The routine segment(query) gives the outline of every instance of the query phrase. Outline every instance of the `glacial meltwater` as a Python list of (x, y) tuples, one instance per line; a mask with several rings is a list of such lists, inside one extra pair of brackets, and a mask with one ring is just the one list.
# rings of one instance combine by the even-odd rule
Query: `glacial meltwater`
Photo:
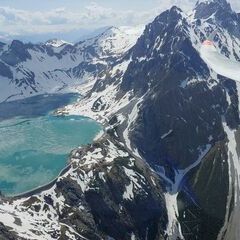
[(3, 194), (10, 195), (25, 192), (47, 183), (54, 179), (67, 164), (69, 153), (75, 148), (84, 144), (91, 143), (96, 135), (101, 130), (101, 126), (91, 119), (79, 116), (55, 116), (50, 113), (57, 108), (66, 105), (75, 99), (77, 95), (71, 94), (60, 94), (62, 95), (39, 96), (22, 100), (6, 103), (0, 103), (0, 189)]

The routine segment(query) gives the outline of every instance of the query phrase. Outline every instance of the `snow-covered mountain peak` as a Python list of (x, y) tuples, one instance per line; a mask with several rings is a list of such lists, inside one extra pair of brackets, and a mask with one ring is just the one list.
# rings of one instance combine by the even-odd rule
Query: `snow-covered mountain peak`
[(134, 27), (128, 26), (123, 26), (119, 27), (119, 29), (129, 35), (136, 35), (138, 37), (143, 33), (145, 26), (146, 25), (139, 25)]
[(72, 44), (63, 40), (53, 39), (49, 40), (45, 43), (48, 47), (49, 46), (56, 48), (60, 47), (64, 45), (72, 45)]
[(137, 27), (138, 28), (124, 27), (119, 27), (121, 28), (114, 27), (110, 27), (107, 29), (102, 33), (97, 36), (76, 44), (77, 48), (84, 46), (84, 48), (86, 48), (90, 46), (95, 49), (95, 51), (100, 58), (111, 57), (115, 58), (120, 56), (124, 53), (128, 51), (131, 47), (133, 47), (136, 42), (138, 38), (141, 34), (143, 30), (143, 28)]
[(119, 34), (120, 34), (124, 33), (120, 30), (121, 29), (113, 26), (112, 26), (108, 28), (101, 34), (99, 35), (107, 37), (112, 36)]
[(175, 5), (171, 7), (170, 12), (174, 12), (181, 13), (183, 12), (182, 9), (180, 9), (177, 5), (176, 7)]
[(101, 38), (104, 40), (109, 38), (113, 38), (117, 36), (118, 37), (120, 36), (128, 38), (135, 38), (135, 40), (143, 33), (144, 27), (145, 26), (138, 26), (134, 27), (126, 26), (116, 27), (112, 26), (107, 29), (102, 33), (95, 38), (101, 39), (99, 38)]

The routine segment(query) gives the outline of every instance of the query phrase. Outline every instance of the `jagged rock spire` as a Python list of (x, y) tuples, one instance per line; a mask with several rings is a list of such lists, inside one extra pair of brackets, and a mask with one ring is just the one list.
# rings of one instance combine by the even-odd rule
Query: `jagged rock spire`
[(216, 14), (220, 12), (232, 12), (232, 10), (230, 4), (225, 0), (198, 0), (198, 1), (195, 7), (195, 17), (200, 19), (204, 18), (203, 19), (209, 18), (212, 14)]

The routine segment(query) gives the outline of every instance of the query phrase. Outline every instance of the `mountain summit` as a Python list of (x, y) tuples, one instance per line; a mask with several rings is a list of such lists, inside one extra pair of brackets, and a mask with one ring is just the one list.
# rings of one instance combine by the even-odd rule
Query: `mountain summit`
[(51, 46), (56, 48), (60, 47), (64, 45), (69, 45), (67, 44), (72, 45), (72, 44), (67, 42), (63, 40), (53, 39), (49, 40), (46, 42), (47, 47), (48, 46)]

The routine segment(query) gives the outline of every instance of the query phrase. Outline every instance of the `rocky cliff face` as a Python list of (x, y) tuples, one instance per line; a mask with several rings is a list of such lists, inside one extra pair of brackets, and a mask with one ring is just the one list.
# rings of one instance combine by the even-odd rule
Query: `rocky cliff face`
[[(213, 38), (219, 51), (231, 59), (239, 60), (239, 40), (237, 32), (238, 28), (238, 16), (231, 8), (226, 1), (207, 1), (198, 3), (191, 15), (186, 15), (179, 9), (174, 7), (158, 16), (153, 23), (149, 24), (142, 35), (126, 57), (122, 60), (122, 64), (127, 62), (127, 66), (122, 73), (106, 80), (107, 85), (112, 84), (112, 88), (116, 89), (116, 99), (101, 95), (102, 88), (98, 85), (104, 85), (104, 80), (96, 84), (96, 88), (101, 90), (97, 95), (98, 99), (93, 105), (99, 103), (100, 98), (103, 109), (99, 108), (97, 112), (101, 115), (103, 110), (105, 115), (110, 116), (114, 110), (120, 121), (117, 132), (126, 141), (126, 147), (142, 157), (165, 181), (167, 209), (173, 212), (173, 217), (169, 214), (169, 227), (167, 231), (169, 239), (183, 238), (190, 239), (217, 239), (218, 236), (227, 239), (238, 231), (232, 228), (226, 236), (228, 220), (233, 210), (232, 202), (235, 197), (231, 186), (235, 182), (231, 179), (232, 169), (237, 168), (238, 155), (235, 156), (235, 165), (229, 161), (230, 145), (236, 139), (230, 139), (228, 130), (233, 132), (238, 129), (239, 121), (239, 102), (238, 83), (217, 75), (204, 63), (199, 54), (199, 49), (202, 42), (209, 37)], [(94, 102), (95, 90), (88, 100)], [(125, 107), (124, 98), (129, 98), (130, 103)], [(84, 112), (84, 107), (79, 106), (79, 112)], [(120, 107), (116, 110), (116, 103)], [(228, 21), (224, 21), (227, 17)]]
[[(88, 146), (83, 149), (78, 149), (71, 153), (71, 168), (60, 177), (57, 181), (50, 189), (34, 195), (27, 194), (14, 199), (3, 199), (1, 202), (0, 213), (1, 217), (6, 217), (4, 223), (13, 230), (12, 234), (18, 235), (24, 239), (131, 239), (134, 237), (138, 239), (144, 239), (146, 235), (151, 239), (163, 239), (167, 217), (164, 198), (162, 192), (161, 181), (157, 175), (150, 170), (144, 162), (137, 162), (134, 157), (129, 154), (119, 142), (115, 140), (111, 140), (111, 133), (98, 142)], [(4, 229), (0, 236), (8, 236), (7, 229)]]
[[(166, 181), (167, 190), (172, 195), (178, 195), (176, 202), (180, 211), (179, 223), (182, 227), (180, 232), (174, 221), (169, 234), (170, 239), (175, 238), (177, 233), (180, 238), (191, 239), (216, 239), (225, 221), (228, 205), (229, 183), (228, 166), (225, 162), (227, 157), (226, 142), (226, 136), (223, 124), (223, 117), (230, 128), (234, 128), (239, 125), (238, 108), (238, 100), (235, 83), (229, 80), (219, 78), (210, 72), (207, 65), (202, 61), (197, 51), (201, 39), (193, 33), (194, 26), (196, 19), (192, 22), (178, 8), (173, 8), (155, 19), (153, 23), (146, 27), (145, 32), (134, 47), (133, 59), (123, 79), (121, 88), (128, 91), (132, 90), (137, 94), (145, 94), (144, 98), (135, 121), (129, 134), (130, 140), (136, 147), (141, 155)], [(205, 156), (206, 162), (202, 161), (199, 169), (192, 172), (203, 152), (207, 149), (217, 148), (213, 154)], [(230, 35), (235, 36), (229, 23), (224, 30)], [(196, 6), (195, 16), (200, 16), (199, 10), (200, 6)], [(205, 32), (201, 32), (203, 39), (207, 36)], [(231, 52), (231, 47), (223, 46)], [(193, 37), (198, 43), (192, 42)], [(211, 2), (207, 8), (212, 8)], [(224, 29), (222, 24), (218, 27)], [(222, 188), (220, 194), (218, 187)], [(222, 7), (222, 1), (218, 7)], [(216, 16), (215, 21), (219, 21)], [(209, 24), (214, 23), (209, 20)], [(229, 102), (227, 98), (232, 98)], [(219, 45), (220, 49), (224, 47)]]
[[(5, 225), (12, 230), (12, 233), (25, 239), (185, 239), (231, 239), (235, 240), (239, 238), (239, 176), (240, 172), (239, 157), (239, 84), (216, 73), (200, 58), (199, 50), (202, 42), (208, 38), (212, 38), (218, 50), (227, 57), (239, 61), (240, 57), (239, 17), (225, 0), (217, 1), (198, 1), (192, 13), (187, 15), (175, 6), (164, 12), (148, 25), (136, 44), (123, 55), (112, 61), (103, 77), (98, 79), (91, 91), (78, 103), (64, 108), (61, 112), (86, 115), (103, 123), (107, 127), (105, 136), (89, 146), (72, 152), (70, 169), (60, 177), (50, 189), (30, 196), (22, 196), (17, 199), (2, 199), (0, 219), (9, 218)], [(2, 235), (8, 234), (8, 229), (3, 227)], [(109, 50), (106, 55), (112, 56)]]

